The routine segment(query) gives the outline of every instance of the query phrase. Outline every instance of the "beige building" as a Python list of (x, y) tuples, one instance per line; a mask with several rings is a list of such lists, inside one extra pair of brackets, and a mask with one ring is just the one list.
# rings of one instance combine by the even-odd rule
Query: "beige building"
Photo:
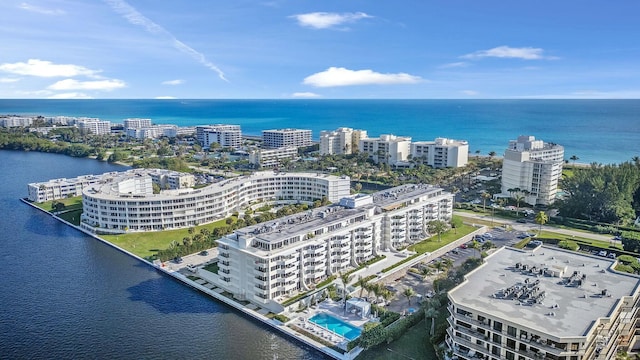
[(351, 154), (358, 151), (359, 140), (368, 138), (366, 130), (356, 130), (349, 128), (343, 127), (333, 131), (321, 131), (320, 136), (320, 155), (343, 154)]
[(290, 147), (277, 148), (273, 149), (256, 149), (249, 152), (249, 162), (257, 168), (280, 168), (285, 160), (293, 161), (298, 158), (298, 148), (290, 146)]
[(615, 260), (540, 246), (531, 251), (503, 248), (486, 258), (484, 264), (467, 275), (464, 282), (449, 292), (449, 325), (445, 342), (458, 359), (557, 360), (613, 360), (617, 351), (637, 351), (639, 347), (638, 320), (640, 276), (614, 271)]

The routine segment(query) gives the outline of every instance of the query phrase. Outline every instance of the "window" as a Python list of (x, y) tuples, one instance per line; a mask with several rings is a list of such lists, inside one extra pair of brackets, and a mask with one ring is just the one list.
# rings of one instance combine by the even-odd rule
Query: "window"
[(514, 353), (510, 352), (511, 351), (506, 351), (506, 359), (509, 360), (515, 360), (515, 356)]
[(507, 347), (515, 350), (516, 344), (516, 342), (515, 341), (511, 339), (507, 339), (506, 344)]
[(493, 329), (497, 331), (502, 332), (502, 323), (497, 321), (494, 321), (493, 328)]
[(497, 334), (493, 334), (493, 342), (497, 343), (501, 343), (501, 336)]
[(516, 336), (516, 328), (511, 326), (507, 326), (507, 334), (511, 336)]

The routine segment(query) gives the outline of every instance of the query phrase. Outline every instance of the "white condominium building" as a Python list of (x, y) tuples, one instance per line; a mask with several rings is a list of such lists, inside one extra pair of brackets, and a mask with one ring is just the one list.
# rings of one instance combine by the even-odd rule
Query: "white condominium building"
[(284, 160), (287, 159), (294, 160), (298, 158), (298, 148), (291, 146), (289, 147), (270, 149), (258, 149), (254, 150), (249, 153), (249, 162), (258, 168), (277, 168), (281, 167)]
[(399, 165), (407, 162), (411, 147), (411, 137), (401, 137), (393, 135), (384, 134), (377, 138), (367, 138), (359, 140), (359, 151), (368, 154), (370, 159), (377, 163), (383, 163), (391, 165)]
[(640, 321), (638, 321), (640, 276), (615, 271), (616, 260), (540, 246), (531, 251), (503, 247), (485, 259), (484, 264), (467, 275), (465, 281), (448, 293), (450, 303), (446, 344), (458, 359), (557, 360), (610, 360), (616, 358), (617, 351), (638, 352), (640, 336)]
[[(38, 203), (78, 196), (82, 195), (82, 189), (89, 186), (100, 183), (102, 177), (107, 174), (102, 175), (85, 175), (69, 179), (65, 178), (55, 179), (44, 182), (32, 183), (28, 184), (28, 200), (34, 202)], [(109, 173), (110, 175), (117, 174), (117, 172)]]
[(111, 133), (111, 122), (97, 119), (82, 118), (84, 119), (79, 119), (76, 123), (79, 129), (83, 133), (88, 133), (96, 135), (103, 135)]
[(293, 129), (289, 128), (287, 129), (264, 130), (262, 133), (263, 141), (263, 147), (268, 148), (276, 148), (289, 147), (293, 146), (298, 147), (308, 146), (312, 145), (312, 131), (303, 129)]
[(155, 125), (147, 127), (126, 128), (126, 135), (133, 138), (140, 139), (156, 139), (164, 136), (171, 137), (175, 137), (178, 132), (178, 127), (175, 125)]
[(367, 138), (367, 134), (366, 130), (356, 130), (349, 128), (343, 127), (333, 131), (321, 131), (320, 136), (320, 155), (343, 154), (351, 154), (357, 152), (360, 139), (361, 140)]
[(455, 140), (444, 138), (436, 138), (435, 141), (424, 141), (411, 143), (411, 153), (413, 162), (428, 165), (434, 168), (463, 167), (467, 164), (469, 148), (467, 141)]
[(124, 120), (123, 125), (124, 129), (145, 128), (150, 128), (152, 125), (151, 119), (135, 118), (129, 118)]
[(27, 127), (32, 125), (34, 120), (33, 117), (23, 117), (13, 116), (9, 116), (7, 117), (0, 117), (0, 126), (9, 128), (10, 127)]
[[(326, 197), (330, 202), (335, 202), (350, 193), (350, 178), (310, 173), (276, 173), (272, 171), (260, 172), (215, 183), (199, 189), (183, 188), (162, 191), (158, 194), (153, 194), (152, 182), (154, 170), (135, 169), (122, 173), (110, 174), (99, 183), (82, 189), (83, 209), (81, 226), (87, 230), (99, 233), (116, 233), (160, 230), (185, 228), (208, 223), (230, 216), (233, 212), (241, 210), (251, 204), (274, 201), (291, 202), (312, 202)], [(182, 187), (182, 177), (176, 177), (175, 185)]]
[(196, 126), (196, 136), (199, 143), (205, 148), (209, 148), (214, 143), (218, 144), (222, 147), (239, 148), (242, 144), (242, 135), (240, 125), (216, 124), (217, 125)]
[(556, 197), (558, 181), (561, 175), (564, 159), (564, 147), (553, 143), (546, 143), (541, 140), (536, 140), (534, 136), (519, 136), (517, 140), (511, 140), (508, 147), (505, 151), (502, 170), (502, 182), (501, 191), (504, 196), (512, 195), (514, 189), (519, 189), (526, 203), (533, 205), (539, 204), (546, 205), (553, 203)]
[(218, 286), (231, 293), (237, 298), (270, 308), (276, 308), (275, 303), (310, 289), (331, 275), (348, 270), (377, 255), (380, 251), (408, 245), (426, 238), (428, 223), (433, 220), (449, 221), (452, 215), (453, 195), (440, 188), (427, 185), (412, 185), (408, 184), (369, 195), (360, 195), (345, 197), (337, 204), (316, 209), (237, 230), (232, 234), (222, 237), (219, 241), (219, 257)]

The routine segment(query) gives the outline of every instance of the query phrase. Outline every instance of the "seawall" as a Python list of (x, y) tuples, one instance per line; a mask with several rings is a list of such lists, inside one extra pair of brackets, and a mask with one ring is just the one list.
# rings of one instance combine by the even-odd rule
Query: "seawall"
[(344, 360), (350, 360), (355, 358), (362, 351), (359, 347), (350, 352), (342, 354), (295, 331), (277, 320), (269, 318), (249, 308), (207, 288), (189, 279), (185, 276), (178, 272), (170, 271), (165, 268), (156, 265), (140, 257), (101, 238), (95, 234), (85, 230), (47, 211), (36, 206), (25, 199), (19, 199), (24, 203), (32, 207), (49, 215), (55, 219), (109, 246), (123, 253), (132, 257), (166, 275), (223, 303), (248, 316), (269, 326), (273, 329), (278, 331), (335, 359)]

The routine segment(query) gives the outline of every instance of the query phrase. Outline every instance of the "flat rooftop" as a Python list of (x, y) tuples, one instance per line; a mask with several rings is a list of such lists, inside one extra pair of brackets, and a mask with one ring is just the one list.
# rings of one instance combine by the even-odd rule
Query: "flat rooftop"
[(634, 295), (638, 290), (640, 283), (640, 277), (612, 271), (614, 260), (541, 246), (531, 251), (521, 250), (505, 247), (498, 250), (486, 259), (483, 265), (466, 276), (467, 280), (449, 293), (450, 298), (463, 307), (486, 313), (490, 316), (516, 322), (521, 325), (555, 337), (586, 336), (596, 318), (609, 317), (621, 298)]

